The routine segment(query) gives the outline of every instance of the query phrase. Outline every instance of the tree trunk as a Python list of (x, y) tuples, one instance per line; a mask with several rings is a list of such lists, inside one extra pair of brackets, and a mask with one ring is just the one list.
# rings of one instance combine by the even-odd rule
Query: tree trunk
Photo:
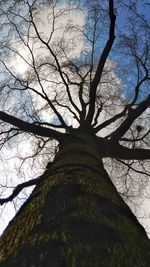
[(93, 139), (85, 135), (78, 138), (69, 140), (63, 146), (57, 154), (51, 167), (45, 174), (29, 198), (9, 225), (2, 236), (0, 244), (0, 267), (95, 267), (148, 267), (150, 259), (150, 242), (144, 230), (128, 207), (117, 192), (104, 168)]

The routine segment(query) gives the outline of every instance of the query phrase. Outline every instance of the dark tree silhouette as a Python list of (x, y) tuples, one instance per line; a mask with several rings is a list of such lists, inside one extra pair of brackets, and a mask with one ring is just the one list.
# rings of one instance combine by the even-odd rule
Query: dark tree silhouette
[[(122, 195), (132, 194), (143, 175), (150, 176), (147, 168), (150, 157), (148, 116), (150, 103), (149, 84), (149, 23), (147, 17), (141, 13), (149, 5), (146, 1), (139, 3), (135, 1), (82, 1), (48, 1), (44, 0), (24, 1), (6, 1), (0, 1), (1, 29), (0, 45), (1, 99), (1, 106), (0, 117), (1, 123), (0, 144), (2, 149), (9, 145), (14, 147), (25, 138), (32, 141), (32, 159), (47, 153), (51, 155), (51, 161), (47, 164), (45, 172), (37, 178), (20, 183), (8, 197), (1, 197), (0, 201), (1, 205), (13, 200), (24, 188), (35, 185), (34, 190), (22, 206), (1, 237), (0, 246), (0, 266), (7, 267), (23, 266), (80, 267), (132, 266), (147, 267), (150, 259), (150, 243), (145, 231), (120, 195), (110, 179), (103, 165), (108, 159), (111, 166), (115, 165), (115, 175), (114, 180), (124, 184)], [(133, 179), (132, 171), (138, 173), (140, 178)], [(124, 180), (122, 168), (127, 170)], [(31, 159), (30, 152), (26, 158)], [(115, 164), (122, 164), (120, 168)], [(123, 16), (128, 15), (128, 20)]]

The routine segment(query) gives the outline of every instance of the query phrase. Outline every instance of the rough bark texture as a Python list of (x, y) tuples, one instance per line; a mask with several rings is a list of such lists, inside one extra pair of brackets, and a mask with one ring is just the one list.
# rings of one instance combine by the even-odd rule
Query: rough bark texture
[(50, 169), (45, 173), (44, 177), (34, 190), (32, 194), (9, 225), (2, 237), (0, 243), (0, 267), (59, 267), (144, 267), (148, 267), (150, 258), (150, 243), (143, 228), (117, 192), (104, 169), (93, 140), (84, 136), (84, 139), (69, 140), (56, 155), (55, 160)]

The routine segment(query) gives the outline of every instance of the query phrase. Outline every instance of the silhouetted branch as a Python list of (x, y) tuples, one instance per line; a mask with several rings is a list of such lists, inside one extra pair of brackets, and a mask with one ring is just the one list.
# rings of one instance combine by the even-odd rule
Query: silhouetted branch
[(97, 141), (96, 143), (100, 154), (100, 157), (108, 157), (118, 159), (132, 160), (133, 159), (141, 160), (150, 159), (150, 149), (134, 149), (128, 148), (123, 146), (118, 143), (111, 141), (113, 140), (108, 140), (104, 138), (98, 137), (97, 138), (96, 137)]
[(114, 145), (114, 147), (112, 146), (111, 148), (110, 157), (122, 159), (133, 160), (131, 159), (140, 160), (150, 159), (150, 149), (131, 149), (118, 144), (119, 145)]
[(118, 159), (117, 160), (117, 161), (123, 164), (129, 168), (130, 169), (137, 173), (148, 176), (150, 176), (150, 173), (148, 173), (144, 171), (138, 170), (131, 166), (131, 164)]
[(4, 198), (0, 198), (0, 205), (4, 205), (3, 204), (13, 200), (24, 188), (35, 185), (38, 183), (39, 179), (40, 178), (36, 178), (31, 180), (30, 180), (20, 184), (15, 187), (12, 193), (9, 197)]
[(27, 122), (26, 122), (11, 115), (8, 115), (7, 113), (0, 111), (0, 120), (1, 120), (19, 128), (22, 131), (28, 132), (37, 135), (45, 137), (49, 137), (56, 140), (61, 141), (64, 139), (65, 134), (63, 133), (58, 132), (54, 130), (44, 127)]
[(128, 106), (127, 106), (122, 110), (124, 111), (122, 111), (111, 118), (98, 125), (98, 126), (93, 129), (93, 132), (96, 133), (112, 123), (113, 123), (120, 118), (124, 116), (125, 116), (126, 112), (127, 112)]
[(49, 44), (49, 40), (48, 42), (44, 41), (44, 40), (41, 36), (34, 21), (33, 15), (32, 12), (32, 6), (27, 2), (29, 8), (29, 12), (31, 20), (31, 22), (33, 26), (38, 38), (43, 45), (45, 45), (45, 46), (48, 50), (54, 59), (57, 67), (58, 68), (58, 72), (64, 84), (65, 85), (69, 100), (72, 105), (76, 111), (80, 114), (80, 111), (76, 104), (74, 102), (72, 98), (68, 84), (65, 79), (62, 71), (61, 66), (58, 59), (57, 55), (52, 49)]
[(102, 74), (103, 70), (105, 64), (112, 47), (113, 43), (115, 39), (115, 24), (116, 16), (114, 13), (114, 2), (113, 0), (109, 0), (109, 13), (110, 23), (109, 34), (109, 38), (104, 48), (102, 53), (97, 67), (96, 72), (93, 79), (91, 83), (89, 96), (90, 100), (89, 109), (86, 120), (88, 124), (91, 124), (92, 122), (95, 111), (95, 104), (97, 87), (101, 79)]
[(130, 142), (135, 142), (142, 141), (150, 132), (150, 130), (148, 130), (143, 136), (136, 138), (133, 139), (129, 138), (122, 138), (119, 140), (123, 141)]
[(136, 109), (130, 109), (128, 113), (127, 117), (122, 123), (110, 136), (111, 136), (111, 140), (116, 141), (120, 140), (123, 135), (127, 132), (132, 124), (135, 120), (136, 119), (149, 107), (150, 103), (150, 94), (147, 99), (143, 101), (138, 105)]

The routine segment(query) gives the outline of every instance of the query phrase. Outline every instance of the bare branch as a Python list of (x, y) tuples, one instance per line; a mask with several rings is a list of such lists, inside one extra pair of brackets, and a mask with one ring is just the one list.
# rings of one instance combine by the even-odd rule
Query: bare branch
[(109, 0), (109, 13), (110, 23), (109, 34), (109, 38), (104, 48), (99, 61), (96, 71), (95, 75), (91, 83), (89, 96), (90, 100), (89, 109), (86, 120), (88, 124), (91, 124), (92, 122), (95, 111), (95, 104), (97, 87), (101, 79), (102, 74), (103, 70), (105, 64), (112, 47), (113, 43), (115, 39), (115, 24), (116, 16), (114, 13), (114, 2), (113, 0)]
[(130, 138), (123, 138), (119, 139), (122, 141), (131, 142), (135, 142), (142, 141), (150, 132), (150, 128), (143, 136), (136, 138), (132, 139)]
[(31, 18), (31, 22), (38, 37), (42, 44), (44, 44), (49, 51), (50, 53), (53, 57), (56, 63), (58, 70), (60, 76), (66, 88), (69, 100), (72, 105), (79, 114), (80, 114), (80, 111), (76, 104), (74, 102), (71, 95), (69, 87), (64, 77), (59, 61), (57, 57), (57, 56), (52, 49), (49, 44), (49, 40), (48, 42), (44, 41), (39, 32), (33, 18), (32, 9), (29, 3), (28, 2), (30, 16)]
[(37, 125), (27, 122), (26, 122), (11, 115), (8, 115), (7, 113), (0, 111), (0, 118), (1, 120), (19, 128), (22, 132), (23, 131), (35, 134), (35, 135), (39, 135), (45, 137), (49, 137), (53, 139), (55, 139), (59, 141), (63, 140), (65, 134), (61, 133), (51, 129)]
[(150, 176), (150, 173), (148, 173), (144, 171), (138, 170), (131, 166), (131, 164), (121, 160), (117, 159), (117, 161), (123, 164), (129, 168), (130, 169), (137, 173), (148, 176)]
[(12, 193), (9, 197), (5, 198), (0, 198), (0, 205), (3, 205), (4, 203), (8, 203), (8, 202), (13, 200), (24, 188), (35, 185), (39, 182), (39, 179), (40, 177), (33, 179), (20, 184), (15, 187)]
[(111, 118), (98, 125), (98, 126), (93, 129), (93, 132), (96, 133), (112, 123), (113, 123), (120, 118), (124, 116), (125, 116), (126, 112), (127, 112), (128, 106), (125, 106), (124, 110), (117, 114)]
[(140, 103), (137, 108), (133, 109), (130, 109), (128, 113), (127, 117), (123, 122), (111, 135), (111, 140), (115, 140), (116, 141), (120, 140), (123, 135), (127, 132), (132, 124), (135, 120), (136, 119), (149, 107), (150, 103), (150, 96), (149, 94), (148, 98)]
[(150, 149), (133, 149), (127, 148), (123, 146), (118, 144), (119, 145), (114, 145), (113, 147), (113, 144), (111, 148), (110, 157), (112, 157), (118, 159), (118, 158), (120, 159), (133, 160), (131, 159), (141, 160), (150, 159)]

